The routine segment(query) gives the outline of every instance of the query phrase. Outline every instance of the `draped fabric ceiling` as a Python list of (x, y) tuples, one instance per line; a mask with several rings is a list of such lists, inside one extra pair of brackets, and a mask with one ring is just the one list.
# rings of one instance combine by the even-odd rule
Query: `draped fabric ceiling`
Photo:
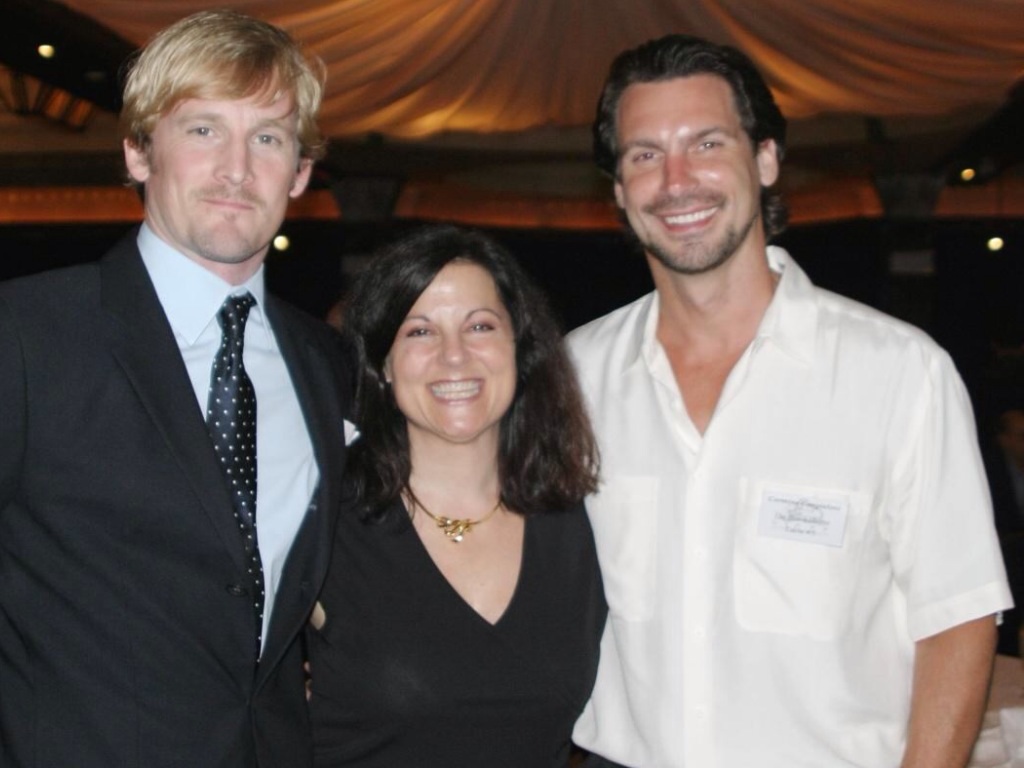
[(370, 133), (401, 143), (442, 141), (453, 136), (526, 146), (524, 136), (564, 131), (581, 153), (587, 152), (586, 133), (609, 62), (621, 50), (669, 32), (685, 32), (736, 45), (750, 55), (765, 74), (797, 137), (802, 124), (827, 124), (830, 117), (860, 126), (865, 116), (890, 120), (944, 119), (957, 114), (987, 115), (1004, 102), (1024, 71), (1024, 9), (1020, 0), (459, 0), (145, 0), (62, 0), (65, 5), (98, 21), (140, 45), (160, 28), (189, 13), (211, 7), (230, 7), (268, 20), (290, 31), (328, 65), (328, 88), (320, 122), (330, 138), (356, 141)]
[(186, 14), (216, 5), (254, 14), (284, 27), (327, 63), (329, 85), (322, 125), (332, 137), (374, 132), (403, 137), (421, 137), (444, 131), (496, 132), (588, 124), (609, 62), (619, 51), (668, 32), (685, 32), (738, 46), (751, 56), (766, 75), (786, 116), (796, 118), (831, 112), (877, 115), (940, 114), (965, 106), (1002, 103), (1014, 81), (1024, 73), (1024, 8), (1019, 0), (573, 0), (221, 0), (214, 4), (192, 0), (64, 0), (65, 4), (100, 21), (128, 39), (142, 43), (157, 30)]

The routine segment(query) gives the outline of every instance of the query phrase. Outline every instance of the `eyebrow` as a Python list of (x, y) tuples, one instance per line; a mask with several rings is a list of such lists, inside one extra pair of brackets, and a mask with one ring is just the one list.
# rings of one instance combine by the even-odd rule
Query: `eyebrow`
[[(467, 319), (478, 312), (485, 312), (501, 320), (503, 316), (500, 311), (487, 307), (477, 307), (466, 312), (463, 319)], [(410, 314), (402, 321), (403, 323), (415, 320), (419, 320), (431, 322), (430, 318), (426, 315), (414, 315)], [(507, 309), (505, 314), (507, 315)]]
[(508, 311), (506, 309), (503, 314), (502, 312), (488, 307), (482, 307), (477, 309), (472, 310), (466, 315), (466, 319), (470, 319), (475, 314), (479, 312), (483, 312), (488, 314), (499, 320), (503, 320), (508, 315)]
[[(714, 135), (721, 135), (727, 137), (734, 138), (737, 134), (726, 127), (721, 125), (715, 125), (703, 129), (695, 133), (688, 139), (688, 143), (697, 143)], [(662, 143), (654, 139), (644, 138), (638, 138), (622, 144), (620, 150), (620, 156), (630, 150), (639, 148), (658, 149), (662, 149)]]
[[(193, 112), (178, 112), (178, 122), (191, 122), (198, 121), (202, 122), (219, 123), (224, 122), (224, 115), (217, 111), (204, 110)], [(274, 127), (288, 130), (290, 126), (290, 119), (295, 111), (291, 111), (284, 115), (279, 117), (269, 117), (265, 118), (256, 124), (255, 128), (258, 130), (269, 127)]]
[(632, 149), (640, 148), (661, 149), (661, 143), (648, 139), (636, 139), (625, 143), (620, 146), (620, 154), (623, 154)]
[(733, 131), (724, 126), (717, 125), (711, 126), (700, 131), (694, 137), (698, 139), (705, 138), (712, 134), (724, 134), (728, 136), (735, 135)]

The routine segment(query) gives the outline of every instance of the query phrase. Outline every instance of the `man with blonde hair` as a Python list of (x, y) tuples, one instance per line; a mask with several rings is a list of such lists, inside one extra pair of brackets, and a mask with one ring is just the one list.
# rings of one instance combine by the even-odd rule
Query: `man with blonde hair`
[(127, 77), (122, 124), (127, 173), (144, 191), (145, 221), (98, 263), (0, 284), (0, 764), (6, 768), (302, 767), (312, 762), (299, 635), (325, 572), (343, 462), (348, 377), (332, 331), (264, 292), (263, 262), (290, 200), (303, 192), (323, 144), (315, 123), (322, 91), (322, 72), (281, 29), (235, 12), (199, 12), (165, 29), (138, 55)]

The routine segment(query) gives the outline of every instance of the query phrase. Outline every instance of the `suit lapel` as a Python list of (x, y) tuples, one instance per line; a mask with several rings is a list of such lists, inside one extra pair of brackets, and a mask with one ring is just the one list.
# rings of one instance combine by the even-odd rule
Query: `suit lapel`
[(116, 246), (101, 264), (101, 301), (108, 318), (106, 327), (113, 355), (127, 376), (160, 437), (166, 442), (179, 467), (190, 483), (198, 504), (203, 508), (230, 556), (241, 570), (245, 567), (243, 552), (233, 518), (227, 489), (213, 453), (211, 442), (175, 338), (138, 252), (133, 233)]
[[(139, 254), (133, 233), (120, 242), (101, 263), (101, 300), (107, 319), (104, 329), (113, 355), (126, 375), (159, 436), (166, 443), (227, 552), (240, 570), (245, 568), (244, 555), (233, 518), (228, 492), (215, 458), (207, 430), (176, 341)], [(308, 339), (288, 309), (268, 295), (266, 301), (269, 320), (293, 383), (310, 435), (321, 479), (293, 546), (275, 599), (273, 616), (257, 678), (257, 686), (267, 678), (306, 619), (326, 570), (339, 495), (344, 454), (344, 439), (342, 403), (346, 395), (340, 388), (345, 385), (325, 350)]]
[(257, 687), (268, 675), (306, 620), (326, 571), (329, 558), (344, 459), (344, 437), (342, 403), (343, 395), (334, 364), (326, 352), (292, 315), (294, 311), (269, 295), (265, 302), (269, 320), (293, 384), (311, 440), (320, 476), (319, 484), (291, 549), (275, 600), (272, 618), (257, 679)]

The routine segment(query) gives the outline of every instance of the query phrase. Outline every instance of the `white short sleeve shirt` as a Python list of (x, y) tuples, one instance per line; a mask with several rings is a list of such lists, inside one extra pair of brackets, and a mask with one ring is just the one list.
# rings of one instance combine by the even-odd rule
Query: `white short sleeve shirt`
[(602, 487), (588, 500), (610, 611), (594, 694), (576, 727), (575, 738), (583, 746), (623, 765), (647, 768), (897, 767), (903, 754), (910, 699), (914, 641), (1011, 606), (968, 397), (949, 357), (919, 329), (814, 286), (783, 249), (768, 247), (769, 265), (782, 277), (756, 336), (729, 376), (704, 436), (688, 417), (664, 351), (654, 337), (659, 301), (654, 292), (570, 334), (570, 342), (602, 451)]

